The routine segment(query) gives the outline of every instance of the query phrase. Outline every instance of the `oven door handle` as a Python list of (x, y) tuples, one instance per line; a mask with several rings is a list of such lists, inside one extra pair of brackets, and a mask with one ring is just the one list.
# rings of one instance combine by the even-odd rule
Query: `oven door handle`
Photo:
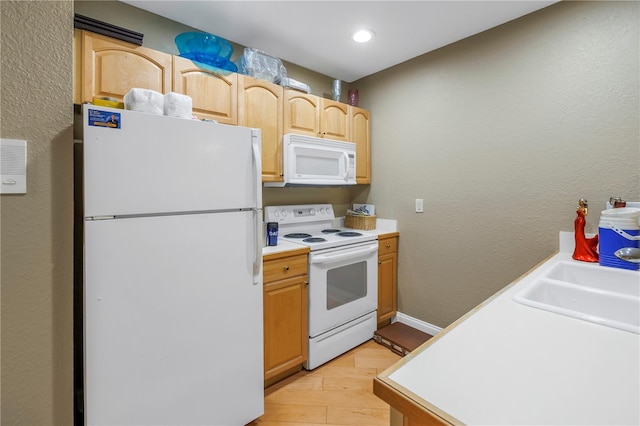
[(369, 254), (377, 252), (378, 248), (377, 241), (376, 244), (367, 246), (363, 248), (362, 247), (340, 250), (325, 254), (312, 254), (309, 259), (310, 264), (319, 264), (332, 262), (338, 260), (344, 260)]

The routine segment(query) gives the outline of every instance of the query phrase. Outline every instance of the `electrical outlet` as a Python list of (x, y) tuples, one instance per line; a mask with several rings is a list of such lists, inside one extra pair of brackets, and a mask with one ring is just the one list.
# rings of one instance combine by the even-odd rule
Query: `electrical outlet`
[(415, 212), (418, 213), (423, 213), (424, 211), (424, 206), (423, 199), (416, 199), (415, 202)]

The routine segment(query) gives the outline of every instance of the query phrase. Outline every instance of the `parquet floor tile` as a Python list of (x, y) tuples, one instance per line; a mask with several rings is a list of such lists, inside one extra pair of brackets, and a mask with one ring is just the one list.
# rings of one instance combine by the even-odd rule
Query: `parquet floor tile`
[(380, 372), (402, 358), (388, 349), (370, 340), (313, 371), (302, 371), (270, 387), (265, 390), (265, 414), (249, 426), (388, 426), (390, 419), (390, 406), (373, 394), (373, 379)]

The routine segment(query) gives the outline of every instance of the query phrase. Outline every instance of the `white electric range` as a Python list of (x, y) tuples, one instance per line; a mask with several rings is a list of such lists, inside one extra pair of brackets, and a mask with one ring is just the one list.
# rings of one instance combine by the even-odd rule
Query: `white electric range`
[(291, 242), (308, 246), (313, 251), (370, 241), (377, 240), (377, 235), (367, 231), (345, 228), (341, 226), (336, 226), (336, 220), (332, 206), (328, 204), (316, 204), (312, 205), (270, 206), (265, 207), (265, 222), (277, 222), (279, 226), (279, 238)]
[(279, 226), (279, 238), (292, 243), (309, 247), (309, 345), (308, 358), (304, 368), (311, 370), (373, 337), (377, 324), (376, 318), (377, 298), (377, 256), (378, 248), (377, 235), (367, 231), (348, 229), (336, 225), (336, 220), (332, 206), (329, 204), (265, 206), (265, 222), (277, 222)]

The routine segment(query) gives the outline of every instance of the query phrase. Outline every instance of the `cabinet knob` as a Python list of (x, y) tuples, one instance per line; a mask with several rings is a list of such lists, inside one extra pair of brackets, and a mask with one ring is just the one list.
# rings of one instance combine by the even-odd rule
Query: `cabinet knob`
[(388, 244), (387, 243), (386, 248), (390, 248), (391, 246), (392, 245)]
[(286, 271), (290, 270), (289, 269), (289, 266), (284, 266), (283, 270)]
[(383, 263), (380, 261), (377, 263), (380, 265)]
[(307, 286), (309, 285), (309, 282), (308, 281), (304, 281), (304, 285)]

